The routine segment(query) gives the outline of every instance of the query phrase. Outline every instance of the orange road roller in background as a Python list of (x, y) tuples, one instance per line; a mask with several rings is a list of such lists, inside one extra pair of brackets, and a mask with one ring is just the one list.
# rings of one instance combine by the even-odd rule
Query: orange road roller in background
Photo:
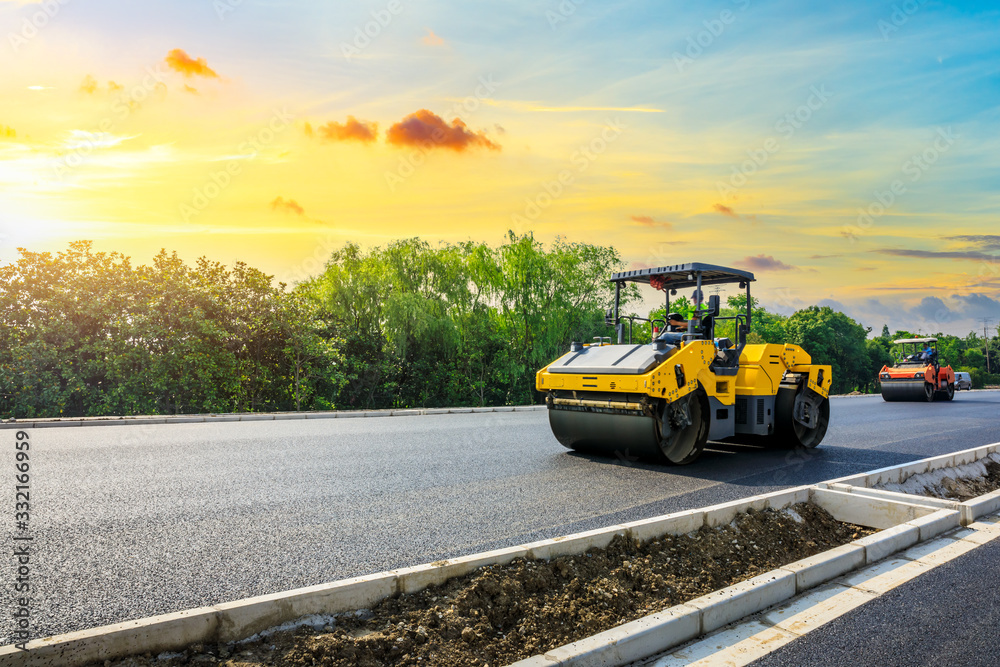
[(940, 366), (936, 346), (937, 339), (932, 337), (895, 340), (897, 360), (893, 367), (883, 366), (879, 373), (882, 397), (886, 402), (905, 401), (921, 401), (930, 402), (936, 399), (952, 401), (955, 391), (955, 374), (951, 366)]

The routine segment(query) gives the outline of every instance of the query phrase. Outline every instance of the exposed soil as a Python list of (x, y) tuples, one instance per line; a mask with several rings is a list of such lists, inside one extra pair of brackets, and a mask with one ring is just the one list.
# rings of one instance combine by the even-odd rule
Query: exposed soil
[(384, 600), (370, 610), (327, 617), (319, 627), (307, 626), (225, 646), (195, 645), (180, 654), (136, 657), (104, 665), (127, 666), (209, 664), (242, 667), (273, 665), (352, 667), (422, 665), (499, 667), (634, 620), (875, 532), (871, 529), (840, 523), (819, 507), (804, 502), (786, 510), (748, 511), (723, 528), (703, 528), (689, 535), (669, 536), (639, 544), (618, 536), (606, 549), (592, 549), (585, 554), (546, 561), (518, 559), (507, 565), (484, 567), (473, 573), (411, 595)]
[(993, 454), (988, 457), (974, 463), (953, 468), (934, 471), (909, 477), (903, 484), (883, 485), (886, 490), (898, 491), (963, 502), (991, 492), (1000, 489), (1000, 455)]

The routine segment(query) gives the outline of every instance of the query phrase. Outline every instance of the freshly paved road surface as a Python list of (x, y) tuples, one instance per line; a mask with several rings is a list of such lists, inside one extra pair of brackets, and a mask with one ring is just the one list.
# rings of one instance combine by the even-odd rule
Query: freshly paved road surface
[[(693, 466), (672, 468), (580, 456), (563, 449), (551, 435), (544, 411), (350, 419), (32, 429), (32, 517), (36, 636), (60, 633), (401, 567), (735, 499), (1000, 441), (1000, 392), (962, 392), (953, 403), (886, 404), (878, 397), (834, 398), (830, 431), (821, 447), (807, 455), (732, 446), (710, 450)], [(14, 430), (0, 430), (0, 439), (12, 473)], [(0, 639), (11, 636), (11, 615), (0, 614)], [(8, 479), (8, 526), (13, 526), (13, 474)], [(12, 556), (3, 575), (14, 580)]]
[(997, 631), (1000, 626), (1000, 594), (996, 574), (1000, 565), (1000, 544), (992, 542), (936, 568), (790, 643), (752, 664), (753, 667), (830, 667), (851, 666), (905, 667), (954, 665), (964, 667), (992, 667), (1000, 663), (997, 642)]

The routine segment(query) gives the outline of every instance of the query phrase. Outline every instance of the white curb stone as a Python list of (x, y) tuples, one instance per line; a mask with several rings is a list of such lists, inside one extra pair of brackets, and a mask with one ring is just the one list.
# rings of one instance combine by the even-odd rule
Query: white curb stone
[(629, 532), (632, 538), (641, 541), (657, 538), (667, 534), (685, 534), (693, 532), (702, 527), (705, 522), (704, 517), (706, 513), (702, 510), (690, 510), (660, 518), (646, 519), (622, 524)]
[(685, 604), (701, 610), (702, 634), (719, 628), (743, 617), (757, 612), (796, 595), (796, 573), (782, 569), (778, 569), (693, 600)]
[(832, 490), (878, 498), (886, 498), (914, 504), (919, 504), (942, 509), (958, 509), (961, 504), (957, 501), (925, 496), (921, 496), (882, 489), (875, 489), (836, 483), (826, 487)]
[(817, 489), (812, 490), (810, 495), (813, 502), (825, 509), (839, 521), (877, 528), (886, 529), (931, 513), (933, 509), (926, 506), (899, 502), (886, 499), (846, 493), (829, 489)]
[(796, 592), (800, 593), (860, 567), (866, 563), (866, 549), (862, 546), (853, 542), (782, 567), (796, 575)]
[(852, 544), (864, 547), (866, 556), (866, 564), (872, 564), (915, 544), (919, 541), (919, 527), (905, 524), (883, 530), (878, 533), (855, 540)]
[(961, 504), (962, 521), (963, 525), (968, 525), (980, 517), (986, 515), (993, 514), (1000, 510), (1000, 490), (998, 490), (965, 502)]
[(943, 509), (928, 515), (907, 522), (907, 525), (916, 526), (920, 532), (919, 541), (923, 542), (949, 530), (959, 528), (961, 524), (959, 511)]
[[(627, 623), (605, 632), (549, 651), (542, 657), (556, 664), (575, 667), (603, 667), (607, 665), (619, 665), (638, 660), (694, 638), (700, 634), (700, 610), (687, 605), (678, 605), (661, 612)], [(523, 661), (515, 664), (521, 666), (525, 665)]]

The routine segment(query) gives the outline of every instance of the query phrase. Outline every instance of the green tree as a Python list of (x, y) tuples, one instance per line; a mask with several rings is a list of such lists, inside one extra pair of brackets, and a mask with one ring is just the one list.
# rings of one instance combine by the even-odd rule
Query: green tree
[(793, 314), (786, 322), (788, 342), (800, 345), (810, 354), (814, 363), (831, 365), (833, 373), (832, 393), (846, 393), (860, 386), (865, 386), (871, 382), (870, 361), (867, 344), (867, 331), (859, 324), (842, 313), (834, 311), (828, 307), (811, 306)]
[[(508, 404), (534, 401), (535, 371), (565, 351), (570, 341), (610, 334), (602, 319), (614, 296), (607, 277), (623, 265), (614, 249), (558, 240), (547, 248), (531, 236), (510, 234), (500, 247), (470, 242), (432, 246), (418, 239), (403, 240), (365, 252), (350, 244), (333, 254), (323, 274), (297, 288), (317, 305), (321, 317), (330, 323), (325, 334), (343, 339), (345, 385), (338, 403), (358, 407)], [(623, 293), (623, 306), (639, 296), (634, 286)]]
[(294, 294), (287, 302), (283, 313), (284, 343), (283, 352), (287, 361), (286, 367), (289, 374), (286, 379), (296, 412), (308, 406), (317, 409), (330, 409), (334, 407), (332, 399), (346, 381), (341, 368), (343, 359), (341, 352), (343, 340), (327, 338), (323, 333), (329, 326), (317, 315), (315, 304), (300, 294)]
[[(747, 342), (756, 343), (777, 343), (781, 344), (788, 342), (787, 317), (766, 310), (755, 297), (751, 297), (751, 319), (750, 326), (751, 332)], [(743, 315), (746, 311), (747, 298), (745, 294), (736, 294), (727, 298), (728, 309), (724, 310), (723, 314), (728, 316)], [(729, 324), (730, 330), (726, 333), (735, 340), (735, 330), (733, 324)]]
[(943, 365), (948, 365), (957, 366), (962, 362), (963, 352), (962, 340), (954, 336), (947, 336), (942, 334), (938, 334), (934, 336), (938, 339), (936, 343), (939, 362)]
[(858, 383), (858, 389), (868, 393), (877, 392), (879, 385), (878, 374), (883, 366), (892, 366), (894, 362), (889, 347), (885, 339), (881, 337), (866, 340), (866, 350), (868, 359), (867, 366), (867, 374), (860, 377)]
[(985, 372), (985, 355), (980, 349), (976, 348), (966, 349), (964, 353), (964, 360), (965, 366)]
[(282, 284), (274, 285), (270, 277), (241, 263), (230, 269), (202, 258), (191, 268), (174, 253), (159, 252), (150, 266), (133, 267), (129, 259), (118, 253), (94, 252), (90, 242), (81, 241), (54, 255), (20, 250), (18, 261), (0, 268), (0, 415), (34, 417), (289, 409), (303, 402), (309, 382), (322, 378), (328, 393), (339, 391), (340, 379), (334, 367), (336, 340), (317, 341), (311, 327), (295, 317), (296, 306)]

